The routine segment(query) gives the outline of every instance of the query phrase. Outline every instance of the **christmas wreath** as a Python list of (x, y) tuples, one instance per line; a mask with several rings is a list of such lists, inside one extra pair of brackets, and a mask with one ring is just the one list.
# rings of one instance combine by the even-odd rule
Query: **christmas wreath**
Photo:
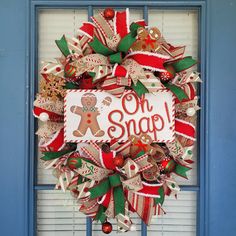
[[(40, 90), (34, 103), (33, 115), (43, 122), (36, 134), (39, 136), (39, 149), (43, 154), (41, 158), (46, 169), (53, 169), (53, 174), (58, 180), (55, 189), (69, 190), (74, 198), (78, 201), (79, 210), (93, 219), (102, 223), (102, 232), (109, 233), (113, 230), (109, 219), (113, 218), (117, 220), (118, 231), (124, 232), (136, 229), (132, 222), (131, 213), (137, 213), (144, 222), (149, 225), (153, 215), (166, 213), (162, 207), (165, 197), (171, 194), (176, 195), (180, 189), (174, 178), (175, 174), (187, 179), (186, 172), (190, 170), (192, 154), (195, 138), (196, 113), (198, 109), (196, 91), (194, 83), (200, 81), (199, 73), (192, 71), (192, 67), (197, 63), (191, 56), (184, 57), (185, 46), (175, 47), (167, 42), (156, 27), (148, 28), (143, 19), (129, 24), (129, 10), (119, 12), (109, 8), (90, 18), (94, 21), (84, 23), (79, 29), (79, 34), (72, 38), (64, 36), (59, 40), (55, 41), (62, 54), (61, 58), (57, 58), (55, 62), (48, 62), (43, 65), (41, 72)], [(106, 109), (113, 109), (114, 118), (110, 113), (109, 122), (113, 122), (111, 127), (106, 121)], [(95, 103), (100, 103), (106, 108), (99, 110)], [(135, 127), (135, 119), (139, 121), (138, 132)], [(124, 108), (125, 114), (118, 110), (119, 105)], [(117, 122), (112, 121), (117, 115), (121, 115)], [(165, 100), (163, 107), (159, 106), (160, 102)], [(79, 128), (69, 128), (77, 125), (80, 121)], [(117, 137), (118, 127), (122, 132)], [(147, 115), (154, 111), (155, 115)], [(172, 110), (167, 110), (169, 104)], [(166, 117), (162, 114), (164, 109)], [(133, 118), (127, 121), (127, 117)], [(67, 105), (72, 102), (71, 106)]]

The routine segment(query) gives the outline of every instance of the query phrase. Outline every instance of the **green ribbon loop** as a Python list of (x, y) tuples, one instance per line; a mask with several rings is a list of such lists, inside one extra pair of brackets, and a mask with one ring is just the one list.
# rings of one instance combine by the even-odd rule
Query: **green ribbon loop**
[(183, 58), (174, 62), (175, 63), (171, 63), (171, 64), (174, 68), (177, 73), (185, 70), (191, 67), (196, 64), (197, 64), (197, 61), (195, 60), (190, 56)]
[(56, 43), (58, 47), (64, 56), (66, 57), (71, 54), (69, 50), (67, 42), (65, 37), (64, 34), (60, 40), (55, 40)]
[(191, 168), (178, 164), (176, 164), (175, 173), (180, 176), (187, 179), (187, 177), (186, 172), (190, 170), (191, 170)]
[(117, 48), (119, 52), (127, 53), (130, 48), (135, 41), (136, 41), (137, 31), (138, 28), (141, 27), (141, 26), (135, 23), (132, 23), (130, 26), (130, 33), (123, 37), (120, 42)]
[(164, 188), (162, 187), (160, 187), (158, 191), (158, 192), (160, 196), (160, 198), (155, 198), (154, 200), (155, 204), (158, 204), (162, 205), (164, 201), (165, 196), (164, 193)]
[(114, 203), (115, 211), (115, 215), (121, 214), (125, 214), (125, 198), (122, 185), (119, 174), (115, 174), (110, 176), (106, 179), (90, 189), (90, 198), (92, 199), (103, 196), (104, 195), (110, 190), (113, 188)]
[(108, 177), (111, 187), (116, 187), (121, 185), (122, 183), (120, 179), (120, 178), (119, 174), (113, 174), (115, 175), (111, 175)]
[(53, 160), (59, 158), (64, 155), (68, 153), (72, 152), (72, 150), (64, 150), (66, 151), (52, 152), (45, 152), (43, 153), (44, 155), (45, 156), (41, 157), (42, 160), (47, 161)]
[(130, 32), (134, 38), (135, 37), (137, 36), (137, 31), (140, 27), (144, 27), (138, 24), (133, 22), (132, 24), (131, 22), (130, 28)]
[(125, 199), (124, 192), (122, 186), (117, 186), (119, 187), (115, 187), (113, 190), (114, 201), (115, 215), (121, 214), (125, 215)]
[(92, 48), (96, 53), (101, 54), (105, 56), (108, 56), (114, 54), (115, 52), (106, 46), (101, 42), (99, 40), (96, 36), (94, 36), (93, 41), (89, 42), (90, 47), (92, 47)]
[(92, 199), (103, 196), (104, 195), (110, 190), (111, 186), (108, 178), (106, 179), (93, 187), (89, 190), (90, 192), (90, 198)]
[(180, 102), (185, 99), (188, 99), (188, 97), (184, 91), (179, 87), (173, 84), (166, 83), (163, 85), (167, 88), (177, 97)]
[(91, 47), (96, 53), (104, 55), (109, 57), (109, 60), (111, 64), (115, 64), (116, 63), (121, 64), (122, 60), (122, 53), (127, 53), (130, 48), (132, 45), (136, 40), (137, 33), (137, 29), (142, 26), (135, 23), (132, 23), (130, 27), (130, 33), (123, 37), (120, 41), (118, 46), (117, 47), (117, 52), (115, 52), (103, 44), (96, 36), (94, 37), (92, 42), (88, 42)]
[(122, 60), (122, 56), (121, 52), (116, 52), (118, 53), (113, 54), (109, 56), (108, 55), (109, 61), (111, 64), (117, 64), (115, 63), (121, 64)]

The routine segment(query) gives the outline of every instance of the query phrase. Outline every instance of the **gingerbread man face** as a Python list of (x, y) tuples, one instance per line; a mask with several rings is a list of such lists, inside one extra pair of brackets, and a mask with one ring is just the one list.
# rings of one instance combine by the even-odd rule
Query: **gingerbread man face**
[(159, 30), (157, 29), (159, 28), (154, 27), (149, 30), (149, 34), (151, 38), (158, 41), (159, 39), (160, 41), (161, 35), (161, 34)]
[(152, 143), (152, 140), (150, 136), (146, 134), (141, 134), (140, 138), (142, 143), (149, 145)]
[(140, 27), (140, 29), (139, 27), (137, 31), (138, 39), (143, 40), (148, 36), (148, 31), (144, 28)]
[(84, 107), (91, 108), (95, 106), (97, 102), (97, 99), (95, 95), (91, 93), (86, 93), (82, 96), (81, 101), (81, 102)]

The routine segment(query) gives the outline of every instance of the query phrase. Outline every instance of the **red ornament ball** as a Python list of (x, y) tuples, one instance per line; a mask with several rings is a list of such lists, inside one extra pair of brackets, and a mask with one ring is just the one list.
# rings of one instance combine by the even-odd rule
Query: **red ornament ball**
[(81, 161), (80, 157), (77, 156), (79, 155), (71, 155), (67, 160), (67, 166), (72, 170), (79, 168), (81, 165)]
[(105, 19), (110, 20), (112, 20), (114, 17), (115, 13), (114, 9), (110, 8), (106, 8), (104, 11), (104, 15)]
[(106, 222), (102, 224), (102, 229), (103, 233), (108, 234), (112, 232), (112, 224), (110, 222)]
[(114, 165), (120, 168), (124, 165), (124, 157), (121, 155), (117, 155), (113, 160)]
[(165, 65), (166, 72), (165, 70), (165, 72), (161, 72), (159, 73), (159, 77), (162, 82), (168, 82), (174, 78), (175, 76), (175, 71), (173, 66), (171, 65)]

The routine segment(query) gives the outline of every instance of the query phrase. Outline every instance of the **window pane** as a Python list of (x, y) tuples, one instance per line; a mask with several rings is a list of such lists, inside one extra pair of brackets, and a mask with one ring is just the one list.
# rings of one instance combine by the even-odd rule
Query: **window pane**
[[(63, 192), (54, 190), (49, 191), (43, 190), (38, 192), (37, 197), (37, 235), (42, 236), (74, 236), (78, 235), (82, 236), (86, 234), (86, 220), (83, 214), (78, 212), (78, 206), (70, 193), (64, 194)], [(77, 30), (88, 17), (87, 10), (83, 9), (77, 10), (63, 9), (59, 10), (53, 9), (40, 10), (39, 16), (38, 49), (38, 66), (41, 67), (41, 62), (62, 56), (54, 41), (59, 38), (64, 34), (69, 36), (76, 35)], [(165, 10), (149, 9), (149, 26), (157, 26), (161, 31), (166, 39), (174, 45), (186, 45), (186, 55), (191, 55), (195, 58), (198, 58), (198, 16), (197, 11), (175, 10)], [(163, 207), (167, 214), (162, 216), (155, 217), (152, 221), (151, 225), (148, 229), (148, 236), (156, 235), (173, 236), (182, 235), (191, 236), (196, 235), (196, 192), (180, 192), (177, 200), (171, 197), (167, 197)], [(38, 160), (38, 184), (55, 184), (56, 180), (53, 176), (50, 170), (44, 170), (41, 162)], [(188, 173), (189, 180), (186, 181), (181, 178), (175, 177), (179, 184), (188, 185), (197, 185), (197, 165), (195, 164), (192, 171)], [(130, 9), (130, 22), (144, 18), (142, 9)], [(141, 226), (139, 217), (134, 215), (132, 218), (137, 227), (137, 232), (128, 232), (128, 235), (132, 235), (136, 236), (141, 234)], [(93, 236), (101, 235), (101, 227), (100, 223), (93, 223)], [(195, 147), (193, 159), (196, 163), (197, 157), (197, 153)], [(114, 222), (114, 230), (111, 235), (116, 234), (116, 222)], [(96, 13), (98, 9), (93, 10)]]
[(81, 236), (86, 235), (86, 219), (83, 214), (78, 211), (78, 205), (68, 191), (68, 193), (64, 193), (58, 190), (40, 190), (37, 194), (37, 236)]
[[(38, 51), (39, 59), (38, 57), (39, 69), (41, 65), (41, 61), (48, 60), (52, 60), (53, 58), (60, 57), (61, 54), (55, 43), (55, 39), (59, 39), (63, 34), (70, 35), (76, 34), (77, 30), (84, 21), (87, 21), (87, 10), (79, 9), (81, 10), (62, 10), (49, 9), (45, 10), (41, 10), (39, 16), (39, 35), (38, 33), (39, 40)], [(175, 45), (186, 45), (186, 55), (191, 55), (196, 59), (198, 56), (198, 16), (197, 11), (175, 10), (161, 10), (153, 9), (149, 11), (149, 26), (158, 26), (167, 40)], [(196, 149), (195, 147), (193, 159), (195, 163), (192, 170), (188, 172), (188, 180), (176, 177), (180, 185), (197, 185), (197, 164), (196, 166), (197, 157)], [(57, 181), (52, 175), (50, 170), (44, 170), (41, 162), (38, 160), (38, 184), (53, 184)], [(144, 18), (143, 17), (143, 13), (141, 9), (130, 9), (130, 22)], [(95, 8), (94, 12), (95, 14), (100, 10)]]

